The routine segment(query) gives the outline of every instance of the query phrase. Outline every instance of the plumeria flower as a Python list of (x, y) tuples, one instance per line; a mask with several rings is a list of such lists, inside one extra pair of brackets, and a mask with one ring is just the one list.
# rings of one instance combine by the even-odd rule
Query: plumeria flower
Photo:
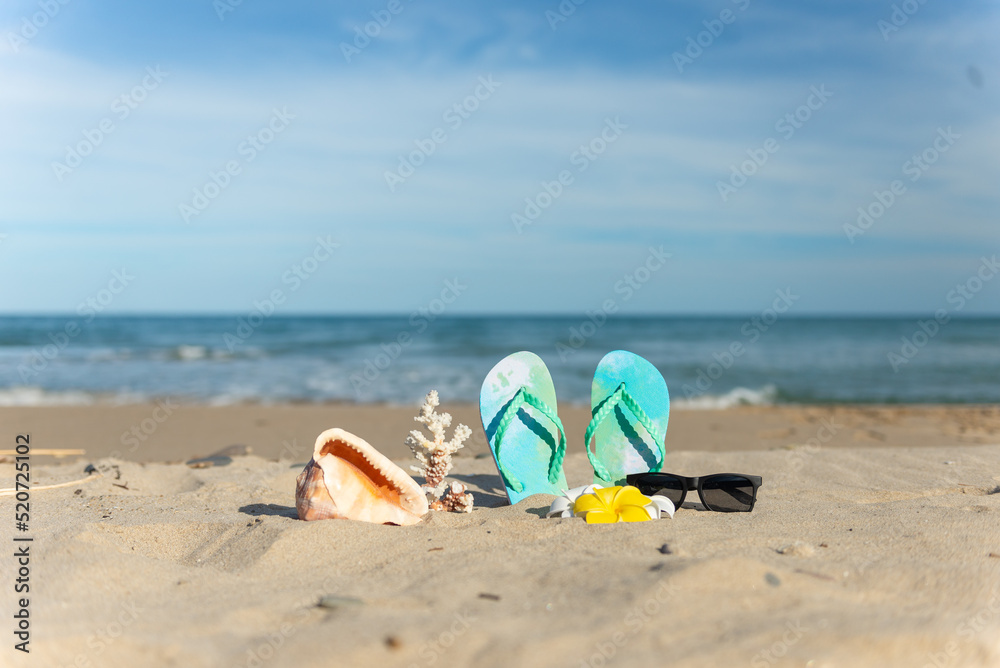
[(609, 523), (647, 521), (651, 519), (660, 519), (664, 514), (672, 518), (675, 510), (674, 505), (670, 499), (657, 495), (646, 497), (636, 487), (626, 486), (605, 488), (597, 484), (572, 488), (553, 502), (546, 517), (583, 517), (587, 523)]

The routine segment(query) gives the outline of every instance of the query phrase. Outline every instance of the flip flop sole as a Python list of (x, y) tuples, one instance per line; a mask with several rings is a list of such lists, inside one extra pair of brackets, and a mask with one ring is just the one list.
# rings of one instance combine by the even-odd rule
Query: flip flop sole
[[(600, 362), (596, 370), (592, 386), (592, 412), (624, 382), (628, 391), (659, 431), (661, 438), (665, 437), (669, 418), (669, 394), (665, 380), (655, 366), (645, 359), (630, 352), (618, 350), (608, 353)], [(626, 484), (625, 477), (628, 473), (647, 472), (660, 462), (660, 444), (656, 444), (636, 418), (626, 407), (618, 405), (596, 430), (593, 437), (595, 458), (607, 469), (611, 479), (603, 480), (595, 473), (594, 482), (608, 486)]]
[[(560, 468), (558, 480), (552, 484), (548, 479), (549, 467), (559, 442), (559, 429), (547, 418), (534, 408), (525, 406), (518, 410), (517, 415), (508, 427), (500, 447), (500, 456), (503, 460), (505, 469), (523, 485), (522, 491), (516, 491), (500, 472), (509, 501), (513, 504), (530, 495), (541, 493), (560, 495), (567, 488), (564, 474)], [(523, 351), (508, 356), (495, 365), (483, 382), (480, 398), (481, 418), (497, 468), (501, 471), (497, 455), (496, 430), (505, 410), (519, 389), (525, 388), (548, 406), (553, 412), (557, 411), (556, 393), (551, 377), (543, 361), (534, 353)]]

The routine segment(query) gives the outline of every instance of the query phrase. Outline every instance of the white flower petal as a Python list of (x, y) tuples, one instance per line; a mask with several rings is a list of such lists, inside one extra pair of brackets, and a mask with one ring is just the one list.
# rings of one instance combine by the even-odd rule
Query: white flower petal
[(554, 500), (545, 518), (558, 517), (571, 517), (573, 502), (566, 497), (559, 497)]
[(566, 491), (563, 496), (554, 500), (545, 518), (558, 517), (572, 517), (573, 513), (572, 509), (575, 502), (581, 495), (593, 493), (595, 490), (604, 488), (598, 484), (576, 487)]
[[(668, 515), (672, 520), (675, 511), (675, 507), (672, 501), (666, 497), (657, 495), (649, 496), (652, 503), (646, 506), (651, 516), (655, 519), (659, 519), (664, 514)], [(654, 506), (656, 510), (651, 510)]]

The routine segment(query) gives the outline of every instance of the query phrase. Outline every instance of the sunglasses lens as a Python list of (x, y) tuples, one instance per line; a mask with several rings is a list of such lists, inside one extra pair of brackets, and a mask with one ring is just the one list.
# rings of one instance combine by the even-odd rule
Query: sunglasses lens
[(747, 511), (751, 509), (754, 500), (755, 492), (752, 482), (744, 477), (724, 475), (725, 476), (714, 476), (703, 481), (702, 486), (703, 502), (714, 511), (728, 512)]
[(675, 506), (679, 504), (684, 495), (684, 485), (682, 481), (670, 475), (656, 474), (649, 474), (648, 476), (644, 476), (637, 482), (636, 487), (644, 494), (648, 496), (656, 495), (663, 496), (671, 500)]

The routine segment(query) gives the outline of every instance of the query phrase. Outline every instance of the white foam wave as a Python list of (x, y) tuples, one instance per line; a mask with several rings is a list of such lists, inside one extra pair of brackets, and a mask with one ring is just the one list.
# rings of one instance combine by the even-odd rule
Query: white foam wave
[(110, 362), (130, 359), (132, 356), (132, 350), (123, 348), (121, 349), (103, 348), (104, 349), (97, 349), (89, 353), (86, 358), (88, 362)]
[(142, 403), (150, 399), (144, 395), (127, 392), (112, 394), (101, 394), (75, 390), (61, 391), (52, 391), (37, 387), (29, 386), (20, 386), (0, 389), (0, 407), (66, 406), (84, 406), (102, 404), (118, 405)]
[(773, 385), (767, 385), (758, 389), (753, 389), (741, 387), (734, 388), (722, 395), (702, 395), (698, 397), (671, 399), (671, 408), (698, 410), (718, 410), (740, 405), (770, 405), (774, 403), (777, 397), (777, 388)]
[(0, 406), (6, 407), (21, 406), (85, 405), (90, 405), (97, 402), (97, 398), (85, 392), (75, 391), (65, 391), (61, 392), (47, 391), (37, 387), (14, 387), (0, 390)]
[(190, 361), (202, 359), (208, 356), (208, 351), (204, 346), (194, 345), (181, 345), (176, 348), (176, 354), (179, 359), (185, 361)]
[(266, 397), (261, 396), (256, 392), (244, 390), (240, 391), (225, 392), (214, 395), (203, 401), (210, 406), (228, 406), (237, 405), (250, 402), (266, 401)]

